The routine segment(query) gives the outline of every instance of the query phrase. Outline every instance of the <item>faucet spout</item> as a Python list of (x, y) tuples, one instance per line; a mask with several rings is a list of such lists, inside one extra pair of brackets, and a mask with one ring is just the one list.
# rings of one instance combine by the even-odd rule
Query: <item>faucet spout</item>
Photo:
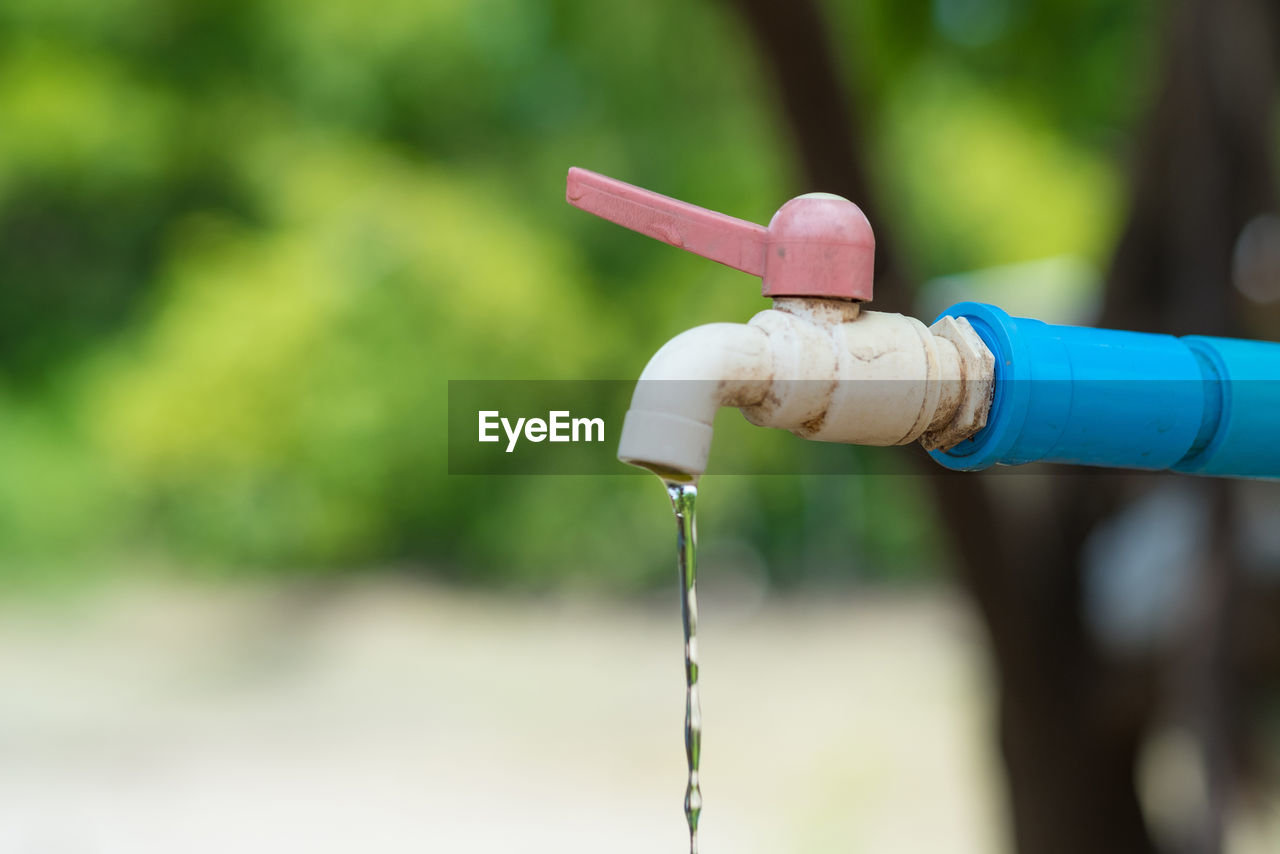
[(773, 378), (773, 362), (767, 333), (757, 326), (729, 323), (714, 323), (693, 328), (668, 341), (650, 360), (639, 379), (623, 425), (617, 458), (662, 474), (696, 476), (705, 472), (711, 445), (714, 415), (721, 406), (749, 407), (764, 402)]

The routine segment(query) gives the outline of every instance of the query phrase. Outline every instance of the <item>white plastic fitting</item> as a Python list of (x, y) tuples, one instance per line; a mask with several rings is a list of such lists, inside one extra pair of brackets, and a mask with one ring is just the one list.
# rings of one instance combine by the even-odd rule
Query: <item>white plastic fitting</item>
[(619, 459), (663, 473), (701, 474), (706, 471), (716, 410), (734, 405), (755, 425), (785, 429), (804, 438), (831, 442), (884, 446), (904, 444), (918, 440), (928, 449), (951, 447), (985, 426), (994, 380), (994, 357), (966, 320), (946, 317), (930, 328), (905, 315), (860, 310), (859, 303), (840, 299), (795, 297), (775, 299), (774, 308), (759, 313), (747, 324), (718, 323), (697, 327), (672, 338), (649, 362), (639, 380), (621, 433)]

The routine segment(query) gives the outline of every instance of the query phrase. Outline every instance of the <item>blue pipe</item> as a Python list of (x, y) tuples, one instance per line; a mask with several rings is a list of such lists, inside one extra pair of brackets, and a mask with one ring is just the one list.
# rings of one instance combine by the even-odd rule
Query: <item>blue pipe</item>
[(991, 305), (963, 301), (940, 315), (966, 318), (995, 355), (997, 380), (986, 426), (974, 436), (945, 451), (931, 451), (931, 457), (948, 468), (967, 471), (1036, 462), (1172, 471), (1217, 476), (1280, 478), (1280, 343), (1193, 336), (1183, 337), (1046, 324), (1034, 319), (1016, 318)]

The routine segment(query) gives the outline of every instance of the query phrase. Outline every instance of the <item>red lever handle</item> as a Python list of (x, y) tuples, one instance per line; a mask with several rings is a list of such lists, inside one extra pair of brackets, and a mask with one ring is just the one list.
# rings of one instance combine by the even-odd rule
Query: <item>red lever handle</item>
[(570, 204), (620, 225), (752, 275), (762, 277), (764, 296), (808, 296), (871, 300), (875, 237), (862, 211), (850, 201), (828, 194), (810, 194), (792, 199), (777, 212), (767, 228), (649, 191), (575, 166), (568, 171), (566, 197)]
[(622, 226), (760, 278), (764, 275), (767, 229), (757, 224), (709, 210), (574, 166), (568, 173), (566, 197), (570, 204)]

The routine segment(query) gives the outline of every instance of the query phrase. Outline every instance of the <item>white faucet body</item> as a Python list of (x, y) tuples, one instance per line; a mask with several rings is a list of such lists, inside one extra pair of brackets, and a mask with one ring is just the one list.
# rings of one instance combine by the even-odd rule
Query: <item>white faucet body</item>
[(775, 300), (774, 308), (759, 313), (746, 324), (719, 323), (696, 327), (673, 338), (651, 359), (640, 378), (621, 432), (619, 459), (656, 470), (697, 476), (706, 471), (715, 413), (722, 406), (738, 407), (752, 424), (783, 429), (811, 440), (882, 446), (920, 441), (927, 449), (948, 448), (979, 431), (985, 425), (993, 388), (995, 358), (964, 318), (945, 317), (931, 328), (905, 315), (860, 310), (860, 303), (843, 299), (790, 297)]

